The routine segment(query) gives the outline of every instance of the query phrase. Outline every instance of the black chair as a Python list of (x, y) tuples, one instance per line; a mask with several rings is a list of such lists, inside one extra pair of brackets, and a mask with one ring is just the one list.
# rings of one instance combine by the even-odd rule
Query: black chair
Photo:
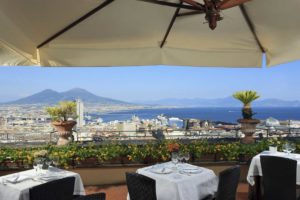
[(92, 194), (83, 196), (79, 196), (73, 199), (74, 200), (105, 200), (106, 198), (106, 194), (104, 193), (94, 193), (96, 194)]
[(240, 166), (237, 165), (237, 166), (232, 167), (221, 172), (220, 172), (219, 176), (219, 180), (217, 192), (215, 196), (211, 196), (211, 195), (204, 198), (203, 200), (235, 200), (236, 198), (236, 192), (239, 181), (240, 175)]
[(262, 167), (262, 171), (263, 199), (266, 200), (296, 200), (296, 185), (297, 161), (290, 159), (281, 157), (271, 156), (260, 156), (261, 165)]
[(155, 180), (152, 179), (143, 175), (136, 173), (126, 173), (126, 179), (129, 195), (131, 200), (157, 200), (156, 193), (156, 185)]
[(73, 199), (74, 185), (75, 181), (75, 177), (67, 177), (65, 178), (64, 178), (52, 181), (33, 187), (29, 189), (30, 200), (71, 200)]

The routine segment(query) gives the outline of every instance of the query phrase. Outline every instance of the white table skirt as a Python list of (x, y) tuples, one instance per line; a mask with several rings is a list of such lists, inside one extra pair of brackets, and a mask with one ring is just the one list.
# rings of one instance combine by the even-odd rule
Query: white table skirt
[[(37, 175), (35, 170), (33, 169), (29, 170), (18, 173), (18, 175), (22, 176), (23, 177), (29, 177), (29, 179), (16, 183), (8, 183), (7, 181), (3, 181), (3, 179), (9, 178), (16, 175), (17, 174), (12, 174), (5, 176), (0, 177), (0, 200), (29, 200), (29, 190), (30, 188), (41, 184), (46, 182), (48, 181), (41, 181), (37, 179)], [(58, 178), (71, 177), (71, 176), (75, 177), (74, 194), (75, 195), (85, 195), (85, 192), (83, 184), (80, 175), (76, 173), (51, 167), (50, 166), (49, 170), (42, 170), (48, 175), (57, 176)]]
[[(200, 173), (190, 174), (181, 174), (177, 169), (171, 173), (167, 174), (159, 174), (151, 172), (152, 165), (151, 167), (142, 168), (137, 170), (137, 173), (144, 175), (153, 179), (156, 181), (156, 192), (158, 200), (198, 200), (207, 196), (207, 195), (214, 194), (217, 190), (218, 178), (212, 170), (206, 168), (198, 167), (202, 170)], [(164, 167), (170, 169), (174, 169), (174, 165), (170, 162), (162, 164), (160, 164)], [(197, 167), (189, 164), (179, 164), (178, 168), (186, 168)]]
[(300, 185), (300, 154), (295, 154), (293, 153), (288, 156), (287, 154), (282, 152), (278, 152), (272, 153), (268, 151), (265, 151), (253, 157), (248, 171), (247, 178), (248, 183), (253, 186), (255, 184), (254, 177), (257, 176), (263, 176), (262, 171), (262, 169), (260, 159), (260, 155), (265, 155), (282, 157), (297, 160), (297, 178), (296, 180), (298, 185)]

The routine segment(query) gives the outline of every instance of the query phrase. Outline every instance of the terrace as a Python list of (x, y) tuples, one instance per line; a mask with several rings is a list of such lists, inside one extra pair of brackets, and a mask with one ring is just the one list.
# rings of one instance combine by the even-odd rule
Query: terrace
[[(299, 3), (292, 0), (147, 0), (97, 0), (55, 1), (17, 0), (0, 2), (0, 66), (30, 66), (28, 71), (1, 73), (3, 89), (0, 98), (22, 97), (31, 90), (35, 91), (53, 84), (60, 90), (72, 86), (87, 86), (107, 94), (115, 94), (118, 98), (147, 100), (162, 95), (184, 98), (191, 97), (184, 105), (188, 107), (207, 106), (207, 99), (220, 93), (226, 97), (222, 100), (218, 99), (208, 107), (238, 106), (227, 98), (225, 93), (250, 87), (267, 95), (272, 101), (259, 102), (273, 108), (274, 102), (281, 106), (299, 107), (300, 103), (289, 98), (299, 98), (297, 91), (299, 70), (273, 71), (268, 73), (249, 70), (244, 72), (234, 71), (204, 73), (194, 70), (199, 66), (245, 68), (264, 68), (300, 59), (299, 20)], [(291, 126), (291, 120), (286, 121), (276, 128), (263, 124), (254, 118), (250, 103), (260, 97), (255, 91), (236, 92), (233, 96), (244, 104), (242, 111), (243, 119), (238, 119), (239, 125), (219, 126), (204, 128), (200, 126), (179, 128), (167, 127), (161, 120), (158, 124), (147, 121), (125, 127), (123, 123), (116, 127), (82, 126), (83, 117), (83, 105), (74, 93), (49, 90), (41, 91), (43, 98), (34, 95), (35, 102), (24, 100), (21, 107), (0, 108), (0, 199), (28, 200), (34, 188), (56, 181), (71, 176), (70, 198), (76, 195), (105, 192), (108, 200), (124, 200), (128, 192), (132, 194), (126, 172), (138, 172), (131, 176), (149, 183), (146, 192), (161, 199), (197, 200), (209, 194), (220, 194), (228, 189), (233, 193), (238, 182), (237, 200), (260, 198), (262, 185), (265, 199), (278, 200), (295, 200), (296, 183), (300, 185), (299, 171), (300, 161), (299, 121), (296, 128)], [(106, 111), (120, 108), (120, 104), (130, 110), (143, 106), (88, 94), (92, 99), (89, 103), (102, 102), (92, 109)], [(113, 75), (108, 71), (81, 70), (49, 69), (36, 73), (32, 68), (43, 67), (111, 67), (120, 66)], [(61, 107), (47, 108), (48, 114), (38, 109), (41, 102), (48, 106), (63, 100), (72, 102), (61, 102)], [(137, 66), (151, 66), (156, 72), (147, 69), (139, 74), (123, 66), (136, 66), (131, 69), (141, 69)], [(281, 113), (280, 118), (285, 119), (299, 119), (298, 114), (287, 117)], [(181, 66), (172, 73), (173, 67), (161, 70), (160, 66)], [(203, 99), (194, 104), (193, 97)], [(285, 99), (278, 103), (274, 96)], [(144, 199), (141, 185), (135, 192), (141, 192)], [(77, 128), (72, 130), (78, 116)], [(229, 91), (226, 84), (234, 86)], [(21, 125), (28, 119), (28, 126)], [(257, 119), (265, 119), (270, 116), (264, 116)], [(26, 179), (18, 179), (27, 174)], [(28, 103), (33, 106), (22, 106)], [(29, 122), (37, 120), (36, 124)]]
[[(242, 200), (247, 199), (249, 186), (246, 180), (250, 162), (252, 157), (261, 152), (268, 149), (270, 145), (276, 145), (281, 152), (286, 139), (276, 137), (267, 139), (258, 140), (252, 144), (241, 144), (237, 138), (201, 139), (190, 139), (164, 140), (160, 141), (156, 140), (132, 140), (126, 141), (122, 140), (118, 142), (115, 140), (92, 143), (82, 143), (78, 142), (66, 147), (57, 147), (54, 145), (40, 146), (40, 145), (28, 147), (14, 148), (8, 146), (0, 148), (0, 163), (1, 175), (9, 174), (26, 170), (32, 168), (32, 156), (34, 151), (45, 149), (52, 155), (60, 155), (58, 166), (77, 173), (81, 176), (87, 194), (102, 192), (107, 193), (107, 199), (121, 200), (126, 199), (127, 193), (127, 188), (125, 182), (125, 172), (134, 172), (141, 168), (149, 166), (158, 163), (162, 163), (170, 160), (170, 153), (167, 148), (171, 144), (179, 144), (181, 151), (190, 153), (190, 163), (196, 166), (204, 167), (212, 170), (217, 174), (225, 169), (238, 164), (241, 166), (241, 174), (237, 194), (237, 199)], [(296, 152), (300, 152), (300, 145), (298, 137), (288, 137), (290, 141), (297, 143), (297, 147)]]

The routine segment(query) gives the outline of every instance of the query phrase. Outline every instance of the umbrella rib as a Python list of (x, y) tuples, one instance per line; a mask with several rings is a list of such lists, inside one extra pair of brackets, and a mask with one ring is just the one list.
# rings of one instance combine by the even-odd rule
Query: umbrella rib
[(76, 20), (70, 24), (53, 35), (37, 46), (38, 49), (42, 47), (50, 42), (61, 35), (69, 30), (80, 23), (88, 18), (108, 5), (114, 1), (115, 0), (106, 0), (106, 1), (102, 3), (98, 6), (81, 17)]
[(183, 5), (181, 2), (181, 4), (164, 1), (158, 0), (139, 0), (137, 1), (141, 1), (154, 4), (166, 6), (179, 8), (192, 10), (201, 11), (204, 9), (196, 7), (189, 5)]
[(203, 11), (192, 11), (190, 12), (179, 13), (178, 16), (179, 17), (188, 16), (193, 15), (202, 14), (205, 12)]
[[(161, 43), (160, 48), (161, 48), (163, 47), (170, 32), (177, 17), (181, 8), (179, 7), (178, 7), (175, 12), (171, 20), (167, 30)], [(181, 6), (182, 2), (182, 0), (180, 3)]]
[(247, 24), (253, 35), (259, 47), (263, 54), (264, 52), (265, 54), (265, 50), (258, 37), (256, 33), (255, 28), (248, 14), (244, 5), (243, 4), (239, 6), (243, 15), (244, 19), (246, 20)]

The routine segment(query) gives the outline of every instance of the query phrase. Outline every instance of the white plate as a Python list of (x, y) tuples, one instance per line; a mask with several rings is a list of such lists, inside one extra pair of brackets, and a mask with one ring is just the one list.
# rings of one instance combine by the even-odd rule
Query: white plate
[(195, 174), (203, 172), (202, 171), (202, 169), (196, 168), (187, 168), (185, 169), (181, 169), (180, 172), (190, 174)]
[(167, 174), (172, 173), (172, 170), (168, 168), (152, 168), (150, 171), (154, 173), (161, 174)]

